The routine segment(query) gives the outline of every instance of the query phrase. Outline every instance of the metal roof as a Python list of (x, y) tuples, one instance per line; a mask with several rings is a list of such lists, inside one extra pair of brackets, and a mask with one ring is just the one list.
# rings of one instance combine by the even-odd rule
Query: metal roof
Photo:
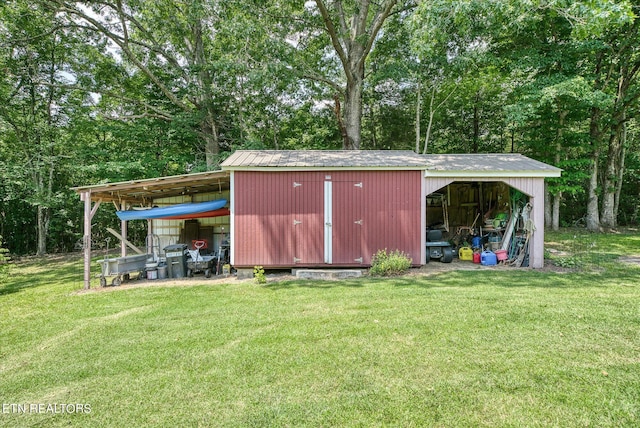
[(104, 202), (112, 201), (117, 202), (131, 202), (145, 204), (155, 199), (168, 197), (190, 195), (200, 193), (229, 190), (230, 186), (230, 172), (218, 170), (204, 172), (147, 179), (102, 184), (71, 188), (79, 194), (90, 193), (92, 201), (102, 200)]
[(501, 177), (510, 176), (527, 177), (559, 177), (562, 170), (519, 154), (437, 154), (423, 155), (408, 151), (363, 150), (359, 151), (290, 150), (238, 150), (223, 162), (221, 167), (226, 170), (312, 169), (329, 169), (333, 168), (346, 169), (386, 169), (425, 170), (425, 176), (458, 176), (479, 177), (484, 176)]
[(155, 199), (160, 198), (228, 190), (230, 186), (230, 170), (245, 169), (249, 170), (292, 169), (380, 169), (403, 170), (425, 170), (425, 176), (476, 177), (559, 177), (562, 170), (519, 154), (456, 154), (422, 155), (409, 151), (396, 151), (372, 150), (352, 151), (338, 150), (334, 151), (316, 150), (238, 150), (222, 163), (223, 170), (102, 184), (71, 188), (78, 193), (90, 193), (92, 200), (122, 202), (126, 201), (145, 204)]
[(492, 177), (500, 176), (521, 177), (525, 176), (536, 177), (560, 177), (561, 169), (519, 154), (510, 153), (508, 154), (442, 154), (424, 155), (423, 159), (425, 170), (425, 176), (445, 176)]
[(361, 168), (382, 169), (410, 169), (419, 170), (424, 168), (424, 160), (422, 156), (411, 151), (359, 150), (335, 150), (331, 151), (325, 150), (238, 150), (222, 163), (221, 167), (228, 170), (245, 169), (259, 169), (280, 168), (298, 169), (321, 168), (325, 169), (332, 168), (342, 168), (357, 169)]

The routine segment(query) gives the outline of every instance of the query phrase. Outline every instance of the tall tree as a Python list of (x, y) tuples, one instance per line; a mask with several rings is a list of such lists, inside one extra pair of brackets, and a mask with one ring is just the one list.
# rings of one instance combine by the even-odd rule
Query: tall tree
[(225, 97), (216, 90), (219, 81), (210, 63), (215, 56), (213, 42), (216, 29), (223, 15), (220, 4), (205, 1), (175, 2), (170, 0), (81, 2), (58, 0), (41, 0), (55, 13), (66, 20), (68, 30), (89, 32), (106, 38), (107, 53), (130, 67), (122, 69), (126, 76), (133, 69), (140, 73), (157, 92), (158, 98), (153, 100), (140, 98), (132, 99), (122, 86), (90, 88), (106, 96), (115, 97), (124, 103), (138, 106), (135, 111), (122, 111), (117, 113), (130, 119), (143, 117), (172, 121), (190, 120), (204, 143), (205, 163), (210, 167), (214, 165), (220, 150), (220, 134), (223, 126), (222, 113), (225, 109)]
[(292, 24), (286, 28), (285, 41), (292, 46), (288, 58), (292, 68), (301, 77), (326, 86), (329, 90), (319, 102), (332, 98), (334, 112), (342, 138), (343, 149), (360, 149), (362, 140), (363, 90), (367, 60), (388, 17), (393, 13), (407, 7), (404, 3), (400, 6), (397, 0), (385, 0), (378, 2), (367, 0), (315, 0), (315, 2), (281, 1), (279, 15)]
[(60, 180), (61, 166), (65, 160), (65, 148), (62, 144), (68, 117), (65, 105), (75, 101), (69, 91), (60, 89), (67, 80), (66, 74), (71, 54), (76, 48), (74, 40), (61, 29), (60, 23), (55, 15), (42, 10), (25, 1), (17, 1), (2, 5), (0, 11), (2, 22), (2, 65), (4, 72), (0, 81), (0, 117), (4, 130), (1, 138), (6, 146), (3, 170), (7, 172), (5, 178), (14, 185), (14, 190), (21, 187), (24, 191), (14, 195), (25, 198), (35, 210), (36, 254), (41, 255), (47, 252), (47, 240), (52, 213), (60, 201), (62, 184)]

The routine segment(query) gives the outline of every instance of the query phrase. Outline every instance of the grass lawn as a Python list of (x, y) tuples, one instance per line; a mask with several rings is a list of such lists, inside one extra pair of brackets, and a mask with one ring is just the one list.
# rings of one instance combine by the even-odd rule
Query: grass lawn
[(200, 285), (164, 287), (160, 281), (148, 287), (78, 293), (82, 286), (81, 259), (20, 262), (0, 285), (0, 426), (120, 426), (479, 426), (496, 427), (547, 426), (640, 427), (640, 264), (618, 262), (618, 256), (640, 255), (640, 234), (586, 235), (575, 238), (573, 232), (547, 234), (549, 246), (566, 252), (578, 269), (559, 272), (499, 267), (382, 279), (366, 278), (335, 282), (305, 281), (269, 282), (265, 285), (235, 281), (222, 284), (203, 279)]

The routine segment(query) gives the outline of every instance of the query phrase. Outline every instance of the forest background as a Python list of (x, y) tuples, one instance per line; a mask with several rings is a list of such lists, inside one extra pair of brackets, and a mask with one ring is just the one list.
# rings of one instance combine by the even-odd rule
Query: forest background
[[(83, 209), (71, 187), (212, 170), (236, 149), (402, 149), (425, 153), (521, 153), (564, 169), (562, 178), (548, 180), (546, 224), (554, 229), (583, 222), (588, 231), (606, 231), (640, 222), (640, 128), (638, 124), (640, 52), (640, 5), (633, 1), (495, 0), (437, 1), (369, 0), (225, 0), (104, 0), (85, 2), (54, 0), (20, 0), (0, 2), (0, 245), (19, 255), (73, 251), (81, 240)], [(94, 218), (95, 231), (117, 226), (117, 218), (108, 210), (100, 210)], [(104, 240), (97, 232), (94, 244)]]

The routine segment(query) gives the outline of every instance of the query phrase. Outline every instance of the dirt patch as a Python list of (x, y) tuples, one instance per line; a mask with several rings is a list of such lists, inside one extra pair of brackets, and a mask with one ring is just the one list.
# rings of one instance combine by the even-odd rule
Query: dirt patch
[(240, 280), (231, 275), (227, 277), (219, 277), (206, 278), (202, 276), (196, 276), (189, 278), (157, 279), (158, 280), (139, 279), (135, 278), (125, 282), (118, 286), (94, 287), (87, 290), (83, 289), (75, 292), (72, 294), (81, 294), (101, 292), (112, 292), (110, 291), (155, 287), (186, 287), (206, 285), (216, 285), (234, 282), (235, 283), (252, 282), (252, 279)]
[[(207, 278), (197, 275), (191, 278), (163, 279), (152, 280), (144, 279), (133, 279), (123, 283), (119, 286), (95, 287), (88, 290), (77, 290), (74, 294), (98, 293), (139, 288), (160, 287), (184, 287), (208, 285), (217, 285), (233, 283), (241, 283), (254, 284), (253, 278), (238, 280), (234, 275)], [(476, 270), (480, 271), (493, 270), (503, 271), (507, 270), (530, 269), (528, 268), (517, 268), (508, 264), (499, 264), (492, 266), (485, 266), (467, 261), (455, 259), (450, 263), (444, 263), (433, 261), (423, 266), (411, 269), (406, 275), (410, 277), (431, 276), (453, 271), (463, 270), (467, 271)], [(278, 271), (267, 271), (267, 283), (295, 280), (296, 278), (288, 269)], [(535, 269), (536, 272), (550, 272), (563, 273), (574, 272), (575, 270), (554, 265), (551, 261), (545, 259), (544, 268)], [(640, 257), (637, 257), (636, 263), (640, 263)]]
[(618, 259), (620, 262), (633, 264), (640, 265), (640, 256), (623, 256), (625, 257), (621, 257)]

